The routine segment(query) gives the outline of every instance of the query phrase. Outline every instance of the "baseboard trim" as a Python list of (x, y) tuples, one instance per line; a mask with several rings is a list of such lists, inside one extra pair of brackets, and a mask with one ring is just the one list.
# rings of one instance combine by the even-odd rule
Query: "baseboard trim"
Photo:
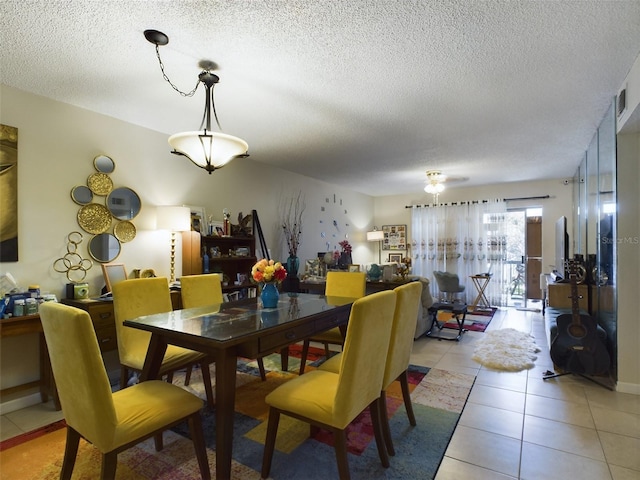
[(0, 415), (4, 415), (18, 410), (32, 406), (42, 402), (41, 394), (38, 392), (11, 400), (5, 402), (0, 404)]
[(617, 382), (616, 387), (616, 392), (627, 393), (636, 395), (640, 395), (640, 384), (635, 384), (623, 382)]

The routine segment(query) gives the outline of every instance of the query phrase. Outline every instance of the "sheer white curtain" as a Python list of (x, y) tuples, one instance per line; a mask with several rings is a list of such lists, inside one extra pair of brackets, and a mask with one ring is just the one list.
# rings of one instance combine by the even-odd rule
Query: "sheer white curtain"
[(503, 269), (506, 247), (505, 222), (506, 203), (500, 200), (466, 203), (458, 205), (412, 207), (412, 239), (413, 273), (431, 279), (431, 295), (438, 296), (437, 285), (432, 273), (435, 269), (458, 274), (461, 283), (465, 285), (465, 295), (467, 303), (472, 303), (478, 293), (470, 276), (491, 271), (492, 277), (485, 291), (491, 305), (500, 306), (505, 304)]

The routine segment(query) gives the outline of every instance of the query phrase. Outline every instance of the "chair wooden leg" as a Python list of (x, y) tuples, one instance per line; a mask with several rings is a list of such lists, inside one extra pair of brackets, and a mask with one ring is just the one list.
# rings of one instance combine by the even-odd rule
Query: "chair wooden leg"
[(382, 406), (380, 401), (381, 397), (376, 398), (369, 406), (376, 443), (380, 459), (384, 468), (389, 468), (390, 464), (387, 450), (385, 446), (385, 441), (383, 437), (383, 432), (381, 418), (381, 412)]
[(325, 354), (325, 358), (327, 361), (330, 357), (331, 352), (329, 347), (329, 343), (328, 342), (324, 342)]
[(207, 403), (212, 409), (215, 405), (213, 392), (209, 364), (209, 363), (205, 362), (200, 364), (202, 377), (206, 395)]
[(350, 475), (347, 453), (347, 447), (346, 430), (339, 430), (337, 429), (333, 431), (334, 435), (334, 445), (340, 480), (350, 480)]
[(380, 398), (381, 407), (380, 411), (382, 429), (384, 441), (387, 451), (390, 456), (395, 456), (395, 451), (391, 435), (388, 415), (386, 401), (386, 392), (382, 390)]
[(275, 445), (276, 437), (280, 416), (280, 411), (272, 407), (269, 409), (269, 417), (264, 449), (262, 466), (261, 477), (265, 479), (269, 477)]
[(117, 452), (114, 451), (103, 454), (101, 474), (101, 480), (114, 480), (116, 472), (117, 464)]
[(301, 354), (300, 365), (299, 375), (302, 375), (304, 372), (309, 349), (310, 342), (307, 338), (307, 340), (304, 340)]
[(408, 373), (406, 370), (399, 376), (399, 380), (401, 385), (401, 389), (408, 418), (411, 426), (416, 426), (416, 421), (412, 406), (412, 404), (409, 390), (408, 377)]
[(60, 480), (70, 480), (71, 478), (77, 454), (80, 438), (80, 434), (67, 425), (66, 442), (62, 468), (60, 476)]
[(155, 434), (154, 436), (154, 440), (155, 450), (158, 452), (162, 450), (163, 448), (163, 437), (162, 432)]
[(261, 381), (266, 381), (266, 371), (264, 366), (264, 362), (262, 357), (261, 357), (257, 359), (257, 361), (258, 365), (261, 379), (263, 380)]
[(199, 466), (202, 480), (211, 480), (211, 475), (210, 470), (202, 426), (202, 421), (199, 411), (189, 417), (188, 421), (190, 432)]
[(188, 386), (191, 378), (192, 368), (194, 366), (190, 365), (186, 367), (184, 386)]
[(173, 371), (167, 373), (167, 383), (172, 383), (173, 381)]

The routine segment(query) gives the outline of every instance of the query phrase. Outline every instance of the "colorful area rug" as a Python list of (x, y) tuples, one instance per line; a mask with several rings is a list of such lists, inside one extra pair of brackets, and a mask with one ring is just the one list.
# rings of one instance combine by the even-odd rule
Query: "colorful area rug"
[[(413, 365), (410, 369), (410, 385), (417, 426), (409, 425), (398, 384), (393, 384), (387, 393), (389, 414), (396, 453), (388, 470), (382, 467), (378, 457), (368, 413), (361, 414), (348, 428), (349, 465), (352, 479), (379, 479), (434, 478), (476, 377)], [(268, 371), (266, 382), (261, 381), (254, 360), (239, 361), (238, 366), (232, 473), (233, 479), (259, 479), (265, 438), (268, 410), (263, 398), (276, 387), (296, 376), (299, 363), (290, 358), (288, 373), (275, 369)], [(310, 438), (307, 425), (284, 416), (281, 419), (271, 473), (273, 479), (296, 478), (308, 480), (337, 478), (337, 468), (331, 435), (322, 431)], [(149, 480), (153, 479), (188, 480), (200, 478), (192, 444), (188, 437), (186, 424), (164, 433), (164, 451), (156, 452), (151, 439), (118, 455), (117, 480)], [(55, 429), (11, 439), (0, 455), (2, 480), (46, 480), (59, 478), (65, 441), (64, 423)], [(73, 478), (98, 478), (101, 461), (100, 453), (88, 443), (81, 441)], [(205, 406), (202, 413), (211, 471), (215, 473), (215, 411)], [(199, 370), (193, 372), (191, 384), (187, 388), (205, 399)], [(280, 363), (278, 354), (265, 357), (266, 368)], [(313, 353), (317, 359), (309, 362), (309, 370), (322, 361), (321, 350), (315, 349)], [(184, 379), (176, 378), (173, 383), (179, 383)]]
[(540, 350), (535, 343), (534, 337), (524, 332), (511, 328), (489, 331), (476, 345), (472, 359), (485, 367), (495, 370), (515, 372), (533, 368), (537, 358), (537, 354)]
[[(469, 331), (484, 332), (488, 326), (498, 308), (493, 307), (485, 310), (476, 310), (472, 312), (471, 311), (467, 313), (464, 323), (464, 328)], [(450, 312), (440, 311), (438, 314), (438, 319), (440, 322), (444, 322), (444, 328), (459, 330), (459, 326), (456, 320)]]

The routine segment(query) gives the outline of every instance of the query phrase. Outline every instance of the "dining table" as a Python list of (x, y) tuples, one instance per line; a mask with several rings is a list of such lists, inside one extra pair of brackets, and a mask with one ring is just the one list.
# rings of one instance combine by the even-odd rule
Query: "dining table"
[(230, 479), (231, 471), (237, 362), (238, 358), (256, 358), (279, 351), (287, 353), (288, 346), (318, 333), (335, 327), (346, 328), (354, 298), (329, 296), (314, 294), (290, 293), (280, 295), (276, 308), (263, 308), (259, 297), (139, 317), (124, 320), (125, 326), (151, 332), (151, 337), (140, 381), (158, 378), (161, 364), (168, 345), (175, 345), (205, 353), (215, 360), (216, 469), (216, 478), (220, 480)]

